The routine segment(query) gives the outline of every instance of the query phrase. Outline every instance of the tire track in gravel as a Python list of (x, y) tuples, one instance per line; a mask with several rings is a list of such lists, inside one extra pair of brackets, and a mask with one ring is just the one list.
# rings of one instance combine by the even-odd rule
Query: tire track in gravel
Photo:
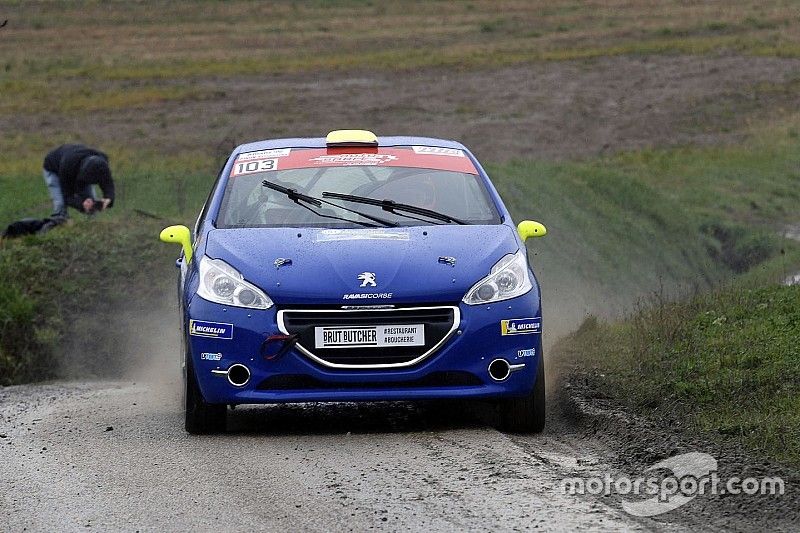
[(596, 443), (576, 441), (558, 424), (541, 436), (513, 438), (491, 429), (491, 412), (480, 405), (468, 409), (446, 404), (319, 404), (241, 408), (232, 412), (228, 435), (193, 437), (184, 433), (177, 399), (178, 381), (73, 383), (9, 387), (0, 391), (0, 485), (3, 530), (66, 531), (90, 528), (125, 530), (195, 529), (202, 530), (362, 530), (367, 528), (440, 531), (489, 529), (502, 530), (538, 529), (625, 530), (661, 529), (659, 522), (641, 523), (596, 500), (561, 494), (557, 486), (569, 469), (551, 459), (558, 456), (578, 457), (583, 464), (603, 465)]

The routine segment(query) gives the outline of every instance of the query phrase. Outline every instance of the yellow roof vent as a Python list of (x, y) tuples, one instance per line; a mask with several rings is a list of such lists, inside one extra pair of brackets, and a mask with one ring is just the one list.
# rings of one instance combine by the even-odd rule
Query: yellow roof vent
[(329, 146), (378, 146), (378, 141), (377, 137), (373, 132), (365, 130), (334, 130), (327, 134), (326, 143)]

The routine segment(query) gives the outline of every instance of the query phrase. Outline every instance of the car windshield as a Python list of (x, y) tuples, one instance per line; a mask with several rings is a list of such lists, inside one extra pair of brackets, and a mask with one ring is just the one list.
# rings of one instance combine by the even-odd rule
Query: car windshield
[[(479, 176), (470, 173), (398, 166), (355, 166), (346, 166), (271, 170), (233, 175), (228, 180), (216, 226), (220, 228), (249, 227), (303, 227), (354, 228), (375, 223), (360, 215), (326, 203), (314, 208), (317, 214), (278, 191), (263, 186), (264, 180), (309, 196), (323, 198), (323, 191), (359, 196), (381, 200), (387, 199), (439, 212), (471, 224), (500, 224), (500, 217)], [(417, 215), (412, 218), (401, 212), (390, 213), (377, 206), (352, 203), (344, 200), (331, 200), (331, 202), (402, 226), (442, 224), (441, 221)]]

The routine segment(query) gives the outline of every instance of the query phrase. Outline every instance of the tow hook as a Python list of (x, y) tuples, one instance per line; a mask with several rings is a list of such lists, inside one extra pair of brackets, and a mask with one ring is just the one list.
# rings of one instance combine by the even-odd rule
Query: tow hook
[(275, 360), (280, 358), (290, 351), (296, 344), (299, 336), (296, 334), (284, 335), (286, 334), (274, 334), (269, 336), (261, 343), (260, 353), (265, 360)]

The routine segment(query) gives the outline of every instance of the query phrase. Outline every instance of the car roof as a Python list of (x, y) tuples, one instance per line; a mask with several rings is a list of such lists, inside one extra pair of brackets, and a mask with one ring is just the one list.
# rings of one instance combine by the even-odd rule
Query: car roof
[[(269, 149), (282, 148), (326, 148), (326, 140), (323, 136), (318, 138), (289, 138), (265, 140), (239, 145), (234, 151), (235, 154), (246, 152)], [(418, 145), (468, 150), (464, 145), (456, 141), (425, 137), (411, 136), (384, 136), (378, 138), (379, 147), (402, 146)]]

